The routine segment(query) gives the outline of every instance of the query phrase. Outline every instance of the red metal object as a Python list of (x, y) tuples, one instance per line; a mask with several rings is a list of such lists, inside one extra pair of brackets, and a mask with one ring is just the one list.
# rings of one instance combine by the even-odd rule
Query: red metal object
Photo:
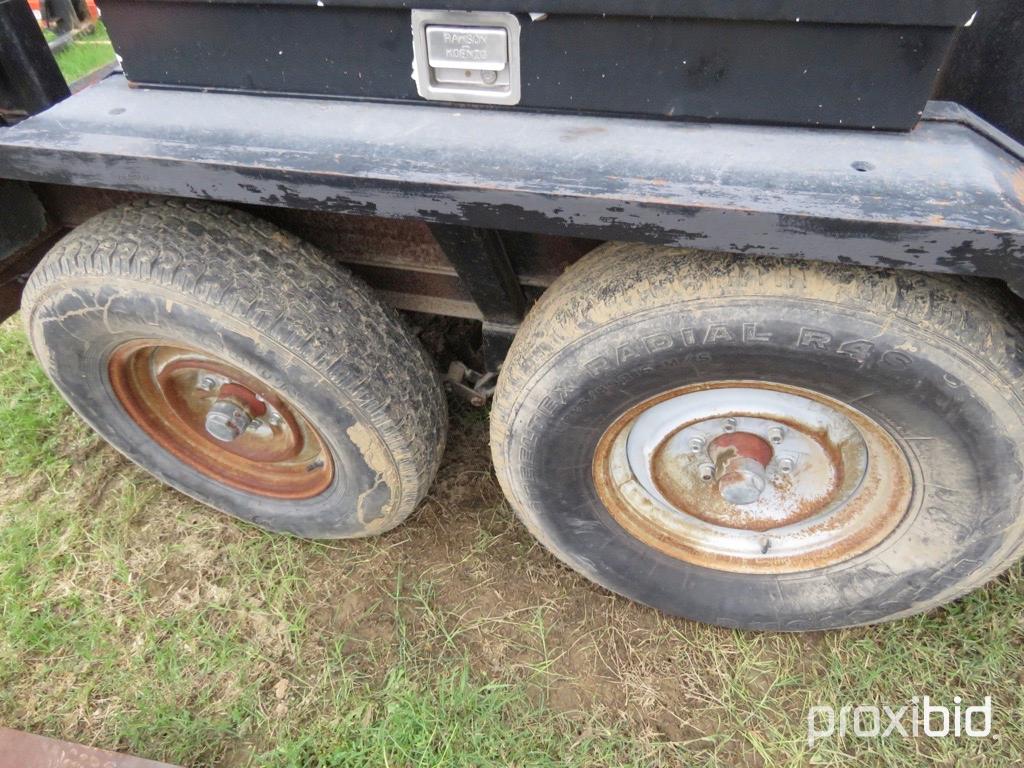
[(769, 443), (757, 435), (746, 432), (734, 432), (721, 435), (712, 440), (708, 447), (709, 456), (716, 464), (734, 458), (746, 458), (751, 459), (763, 466), (767, 466), (772, 459), (773, 451)]
[(173, 765), (90, 747), (0, 727), (0, 768), (181, 768)]
[(747, 432), (733, 432), (720, 435), (711, 442), (708, 448), (709, 456), (715, 464), (719, 492), (725, 500), (733, 504), (748, 504), (757, 500), (766, 487), (765, 469), (772, 458), (773, 452), (769, 443), (757, 435)]

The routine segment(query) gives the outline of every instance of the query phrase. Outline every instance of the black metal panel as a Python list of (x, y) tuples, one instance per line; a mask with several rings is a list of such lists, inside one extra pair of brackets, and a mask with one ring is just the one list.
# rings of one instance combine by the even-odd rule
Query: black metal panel
[(431, 224), (431, 231), (480, 310), (482, 317), (489, 322), (510, 325), (517, 325), (525, 315), (526, 301), (499, 233), (492, 230), (483, 230), (471, 227), (442, 224)]
[[(616, 15), (683, 18), (705, 18), (739, 20), (800, 21), (804, 23), (828, 23), (957, 26), (968, 19), (976, 0), (857, 0), (853, 2), (829, 2), (821, 0), (558, 0), (557, 4), (547, 0), (431, 0), (425, 3), (418, 0), (321, 0), (323, 7), (348, 7), (400, 9), (425, 8), (447, 10), (474, 10), (521, 13), (550, 13), (581, 15)], [(263, 4), (308, 6), (310, 0), (262, 0)], [(132, 0), (139, 4), (170, 2), (207, 3), (211, 0)], [(212, 0), (221, 4), (252, 4), (253, 0)]]
[(1024, 284), (1024, 149), (956, 105), (931, 105), (918, 129), (902, 134), (678, 123), (336, 101), (303, 100), (134, 89), (115, 76), (50, 110), (0, 134), (0, 177), (267, 205), (462, 224), (484, 228), (680, 245), (709, 249), (999, 277), (1020, 289)]
[(509, 256), (502, 234), (497, 231), (445, 224), (431, 224), (430, 228), (435, 238), (456, 270), (462, 283), (470, 293), (482, 316), (482, 350), (486, 372), (497, 372), (507, 354), (518, 327), (525, 315), (526, 300)]
[(17, 182), (0, 180), (0, 211), (3, 215), (0, 227), (0, 266), (45, 231), (47, 225), (46, 214), (43, 206), (27, 184)]
[[(890, 14), (873, 3), (879, 17), (865, 17), (860, 3), (790, 3), (793, 8), (819, 6), (815, 19), (861, 19), (864, 23), (810, 23), (798, 13), (779, 19), (777, 4), (749, 3), (738, 11), (723, 1), (656, 6), (668, 15), (601, 15), (605, 4), (626, 12), (626, 3), (577, 3), (571, 14), (560, 6), (540, 22), (521, 15), (522, 109), (653, 116), (671, 118), (907, 130), (916, 123), (950, 47), (956, 26), (968, 18), (962, 2), (918, 3), (917, 24), (886, 24)], [(103, 13), (129, 79), (140, 84), (238, 91), (422, 102), (412, 79), (412, 41), (409, 12), (402, 3), (357, 4), (194, 2), (187, 0), (105, 0)], [(441, 5), (475, 8), (493, 4), (466, 2)]]
[(485, 368), (485, 372), (498, 372), (507, 356), (512, 343), (518, 330), (518, 324), (506, 324), (496, 323), (484, 320), (482, 324), (482, 335), (483, 343), (482, 348)]
[(940, 98), (961, 103), (1018, 140), (1024, 142), (1024, 4), (1019, 0), (978, 0), (976, 17), (971, 25), (960, 32), (943, 83), (938, 92)]
[(42, 111), (70, 95), (69, 91), (32, 12), (25, 0), (0, 0), (0, 122), (13, 120)]
[(36, 252), (36, 248), (48, 235), (48, 223), (44, 207), (26, 183), (0, 180), (0, 263), (0, 322), (17, 311), (26, 275), (34, 266), (41, 254)]

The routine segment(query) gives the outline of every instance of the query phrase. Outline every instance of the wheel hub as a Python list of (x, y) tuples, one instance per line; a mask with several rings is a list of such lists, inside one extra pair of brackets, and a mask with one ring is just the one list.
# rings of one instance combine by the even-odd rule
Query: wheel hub
[(708, 454), (714, 465), (714, 475), (717, 479), (718, 490), (723, 499), (734, 505), (743, 505), (752, 503), (758, 500), (766, 487), (766, 467), (772, 459), (773, 453), (771, 446), (767, 441), (750, 432), (727, 432), (713, 439), (708, 447)]
[(242, 406), (232, 400), (222, 399), (215, 402), (207, 413), (205, 421), (205, 429), (212, 437), (223, 442), (230, 442), (238, 438), (247, 430), (253, 419), (251, 414)]
[[(224, 442), (230, 442), (239, 438), (251, 427), (258, 428), (263, 423), (257, 418), (267, 414), (268, 408), (265, 400), (244, 386), (233, 382), (228, 382), (220, 387), (217, 400), (211, 405), (206, 415), (205, 424), (206, 431), (217, 440)], [(200, 374), (200, 390), (209, 391), (209, 383), (214, 378)]]
[(612, 516), (635, 536), (676, 557), (725, 570), (777, 572), (805, 570), (852, 557), (881, 540), (896, 525), (909, 504), (911, 482), (906, 457), (886, 431), (855, 409), (819, 394), (793, 387), (757, 382), (724, 382), (677, 390), (638, 406), (618, 420), (605, 434), (594, 457), (594, 475), (598, 492)]

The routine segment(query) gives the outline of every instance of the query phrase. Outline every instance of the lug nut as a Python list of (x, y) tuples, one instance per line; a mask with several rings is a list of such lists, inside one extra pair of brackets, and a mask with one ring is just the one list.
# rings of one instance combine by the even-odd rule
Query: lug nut
[(734, 432), (737, 426), (737, 422), (735, 418), (727, 418), (724, 423), (723, 430), (728, 433)]
[(202, 376), (199, 381), (199, 389), (206, 391), (211, 391), (216, 388), (217, 384), (216, 380), (212, 377), (208, 376)]
[(790, 474), (795, 468), (795, 463), (793, 459), (787, 457), (779, 460), (778, 465), (779, 471), (785, 474)]
[(783, 441), (785, 434), (785, 430), (780, 427), (773, 427), (768, 430), (768, 439), (772, 444), (777, 445)]
[(704, 448), (705, 442), (704, 438), (699, 436), (695, 436), (690, 438), (689, 443), (690, 450), (694, 453), (698, 453)]
[(702, 481), (709, 482), (714, 478), (715, 469), (713, 465), (709, 463), (704, 463), (699, 466), (698, 470)]
[(278, 427), (284, 422), (280, 414), (276, 412), (271, 412), (266, 416), (268, 424), (272, 427)]

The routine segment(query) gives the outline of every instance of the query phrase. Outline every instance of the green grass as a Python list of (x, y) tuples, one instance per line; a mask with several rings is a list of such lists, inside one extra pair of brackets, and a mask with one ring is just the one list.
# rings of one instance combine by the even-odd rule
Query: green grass
[(45, 375), (36, 363), (25, 338), (9, 321), (0, 335), (0, 476), (21, 476), (38, 466), (52, 466), (61, 430), (66, 427), (68, 410), (63, 401), (56, 397)]
[[(100, 442), (63, 404), (30, 356), (20, 325), (14, 320), (0, 326), (0, 724), (190, 766), (344, 767), (355, 766), (577, 766), (1014, 765), (1023, 757), (1024, 581), (1019, 568), (946, 609), (878, 627), (800, 635), (734, 632), (672, 619), (603, 592), (559, 565), (510, 517), (486, 461), (486, 424), (473, 412), (454, 422), (446, 463), (427, 502), (408, 523), (381, 538), (320, 544), (269, 535), (212, 512), (157, 483)], [(804, 717), (811, 704), (902, 703), (924, 693), (938, 700), (994, 698), (996, 739), (829, 739), (808, 750)]]
[(97, 70), (114, 60), (114, 52), (103, 22), (97, 22), (93, 31), (76, 36), (75, 40), (56, 54), (57, 63), (67, 82), (70, 83)]

